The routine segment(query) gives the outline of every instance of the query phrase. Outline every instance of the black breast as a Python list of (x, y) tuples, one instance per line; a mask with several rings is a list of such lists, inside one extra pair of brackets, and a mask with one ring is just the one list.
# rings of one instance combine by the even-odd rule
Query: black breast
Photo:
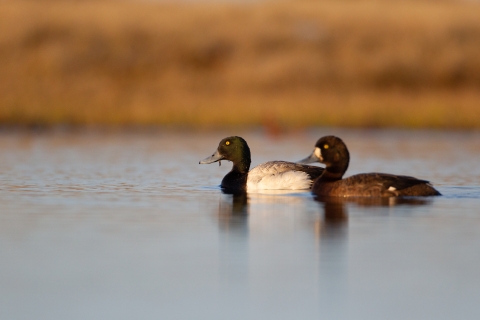
[(237, 171), (230, 171), (223, 179), (221, 183), (221, 186), (224, 191), (228, 192), (245, 191), (246, 189), (246, 185), (248, 174), (244, 173), (241, 173)]

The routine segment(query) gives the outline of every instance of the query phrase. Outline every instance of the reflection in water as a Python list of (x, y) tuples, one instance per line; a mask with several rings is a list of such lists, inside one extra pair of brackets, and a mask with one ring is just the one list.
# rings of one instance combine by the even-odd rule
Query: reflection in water
[(315, 231), (318, 241), (318, 290), (319, 298), (323, 303), (322, 308), (335, 318), (346, 318), (347, 315), (344, 310), (349, 309), (343, 304), (348, 303), (349, 277), (349, 251), (348, 228), (348, 207), (354, 205), (359, 207), (368, 208), (403, 205), (408, 205), (417, 206), (430, 204), (431, 200), (422, 198), (359, 198), (317, 197), (315, 199), (323, 210), (322, 215), (322, 219), (315, 221)]
[[(356, 253), (351, 252), (352, 245), (349, 238), (349, 210), (361, 208), (368, 210), (376, 208), (404, 205), (419, 206), (428, 204), (431, 200), (420, 198), (359, 198), (355, 199), (333, 198), (315, 198), (315, 202), (306, 192), (298, 196), (291, 193), (265, 193), (254, 193), (220, 194), (218, 210), (215, 214), (218, 219), (219, 233), (218, 272), (218, 288), (239, 301), (263, 299), (264, 288), (279, 286), (287, 286), (289, 279), (276, 276), (285, 272), (292, 278), (296, 279), (295, 285), (302, 289), (309, 297), (305, 302), (314, 304), (332, 318), (347, 318), (349, 299), (351, 264), (350, 260)], [(275, 261), (275, 271), (263, 269), (270, 261)], [(282, 292), (270, 293), (273, 299), (283, 299)], [(298, 212), (299, 207), (303, 208), (302, 212)]]
[(344, 203), (338, 202), (324, 202), (323, 204), (324, 214), (323, 212), (324, 229), (327, 231), (333, 231), (336, 233), (340, 231), (345, 229), (348, 218), (347, 210)]
[(350, 203), (365, 207), (393, 206), (400, 205), (426, 205), (432, 202), (432, 198), (414, 197), (351, 197), (347, 198), (335, 197), (322, 197), (316, 196), (315, 200), (321, 203), (328, 204), (332, 206), (335, 204), (345, 204)]
[[(249, 212), (248, 207), (248, 198), (246, 193), (238, 193), (230, 194), (223, 192), (219, 203), (218, 218), (220, 230), (219, 235), (219, 267), (218, 271), (219, 287), (220, 291), (228, 293), (225, 297), (234, 297), (232, 301), (245, 299), (248, 295), (248, 286), (244, 285), (249, 282), (249, 243), (248, 216)], [(226, 306), (230, 304), (230, 301), (225, 301)], [(232, 306), (232, 308), (238, 308), (238, 306)]]
[(335, 238), (339, 238), (346, 237), (347, 229), (348, 217), (348, 213), (346, 203), (342, 201), (338, 201), (335, 199), (330, 199), (322, 200), (315, 198), (320, 204), (322, 211), (321, 219), (317, 219), (314, 223), (314, 230), (317, 238), (321, 240), (325, 240)]
[(241, 192), (239, 193), (224, 193), (224, 195), (220, 201), (219, 205), (218, 216), (220, 227), (225, 231), (239, 231), (246, 234), (248, 233), (248, 198), (246, 192)]
[(347, 205), (352, 204), (362, 207), (389, 207), (401, 205), (412, 205), (414, 206), (427, 205), (432, 202), (431, 198), (409, 197), (391, 197), (387, 198), (373, 197), (344, 198), (336, 197), (317, 197), (314, 199), (321, 204), (323, 208), (323, 220), (316, 222), (315, 230), (316, 234), (322, 238), (333, 236), (338, 237), (347, 232), (346, 228), (348, 220), (348, 216)]
[(321, 308), (328, 314), (335, 316), (335, 318), (344, 318), (342, 302), (344, 302), (348, 289), (348, 217), (347, 204), (340, 201), (327, 201), (320, 202), (321, 212), (321, 218), (314, 222), (314, 228), (318, 246), (317, 256), (318, 266), (318, 290), (319, 300), (323, 302)]

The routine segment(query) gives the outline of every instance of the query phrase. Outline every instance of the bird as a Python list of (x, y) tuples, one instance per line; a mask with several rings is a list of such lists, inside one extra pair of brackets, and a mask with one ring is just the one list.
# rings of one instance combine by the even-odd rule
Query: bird
[(271, 161), (260, 164), (249, 171), (251, 162), (251, 158), (250, 149), (247, 143), (242, 137), (236, 136), (231, 136), (221, 140), (215, 153), (211, 156), (199, 161), (199, 164), (208, 164), (223, 160), (231, 161), (233, 164), (231, 171), (225, 175), (221, 183), (221, 188), (225, 191), (243, 191), (248, 192), (262, 190), (309, 190), (314, 180), (321, 175), (324, 169), (317, 166), (307, 165), (284, 161)]
[(343, 177), (349, 165), (350, 157), (346, 144), (338, 137), (334, 136), (324, 136), (317, 141), (313, 152), (310, 156), (296, 163), (303, 164), (318, 162), (325, 164), (325, 171), (317, 178), (312, 187), (312, 193), (318, 196), (353, 197), (391, 197), (414, 196), (434, 196), (441, 195), (437, 190), (432, 187), (429, 181), (415, 178), (410, 176), (389, 174), (385, 173), (363, 173), (344, 178)]

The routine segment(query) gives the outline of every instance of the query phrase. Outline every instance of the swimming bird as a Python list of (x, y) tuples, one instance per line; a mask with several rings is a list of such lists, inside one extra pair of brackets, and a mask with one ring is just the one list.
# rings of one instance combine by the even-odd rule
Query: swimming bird
[(260, 164), (249, 171), (251, 160), (250, 150), (247, 143), (243, 138), (236, 136), (231, 136), (221, 140), (217, 149), (213, 155), (200, 161), (199, 164), (208, 164), (223, 160), (228, 160), (232, 162), (233, 166), (231, 170), (223, 179), (221, 183), (222, 189), (229, 191), (279, 190), (306, 190), (310, 189), (313, 182), (316, 178), (320, 176), (324, 169), (320, 167), (300, 164), (292, 162), (280, 161), (271, 161)]
[(335, 136), (326, 136), (319, 139), (316, 144), (313, 153), (308, 157), (296, 163), (304, 164), (318, 162), (322, 163), (326, 165), (325, 170), (321, 176), (315, 181), (312, 187), (312, 193), (318, 196), (359, 197), (388, 197), (411, 196), (429, 196), (440, 195), (440, 193), (432, 187), (428, 181), (419, 179), (409, 176), (397, 175), (382, 173), (366, 173), (354, 175), (344, 179), (342, 178), (348, 167), (350, 158), (348, 150), (344, 142), (339, 138)]

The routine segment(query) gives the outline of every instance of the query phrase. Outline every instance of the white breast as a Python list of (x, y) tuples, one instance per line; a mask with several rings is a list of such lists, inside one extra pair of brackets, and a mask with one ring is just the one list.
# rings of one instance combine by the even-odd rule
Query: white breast
[(310, 189), (312, 181), (307, 173), (300, 171), (293, 171), (294, 164), (288, 162), (278, 161), (271, 161), (259, 165), (249, 171), (247, 179), (247, 191), (262, 190), (306, 190)]

